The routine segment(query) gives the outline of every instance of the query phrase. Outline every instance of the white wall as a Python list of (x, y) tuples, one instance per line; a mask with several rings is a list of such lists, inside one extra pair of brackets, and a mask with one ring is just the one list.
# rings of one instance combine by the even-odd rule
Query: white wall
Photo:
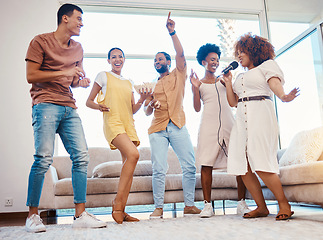
[[(31, 100), (29, 92), (30, 86), (26, 81), (25, 72), (25, 63), (24, 59), (29, 42), (36, 35), (43, 32), (55, 31), (56, 27), (56, 14), (59, 4), (57, 0), (30, 0), (26, 1), (16, 0), (1, 1), (0, 6), (0, 42), (0, 78), (1, 84), (0, 95), (1, 103), (0, 132), (0, 212), (14, 212), (27, 210), (25, 204), (26, 200), (27, 182), (30, 168), (33, 161), (33, 133), (31, 125)], [(13, 198), (13, 207), (5, 207), (4, 204), (7, 197)]]

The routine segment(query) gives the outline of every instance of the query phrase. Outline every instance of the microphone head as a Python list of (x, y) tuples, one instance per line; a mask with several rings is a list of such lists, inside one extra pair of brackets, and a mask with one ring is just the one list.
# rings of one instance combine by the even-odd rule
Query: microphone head
[(232, 70), (235, 70), (238, 66), (238, 62), (236, 61), (232, 61), (234, 62), (230, 63), (230, 65), (232, 68)]
[(224, 74), (226, 74), (231, 70), (233, 70), (237, 68), (239, 64), (238, 63), (237, 61), (234, 61), (230, 63), (229, 66), (222, 70), (223, 75)]

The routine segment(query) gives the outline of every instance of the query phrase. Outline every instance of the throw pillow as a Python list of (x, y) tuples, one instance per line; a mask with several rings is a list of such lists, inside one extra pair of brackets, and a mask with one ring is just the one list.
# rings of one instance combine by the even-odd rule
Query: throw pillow
[[(121, 170), (122, 166), (122, 162), (120, 161), (111, 161), (109, 162), (105, 162), (98, 165), (93, 169), (92, 178), (111, 178), (120, 177)], [(134, 172), (134, 176), (148, 176), (152, 175), (152, 164), (150, 160), (143, 160), (138, 162)]]
[(304, 163), (317, 161), (322, 153), (323, 151), (323, 127), (314, 129), (300, 132), (294, 136), (290, 144), (281, 158), (279, 162), (279, 166), (285, 166)]

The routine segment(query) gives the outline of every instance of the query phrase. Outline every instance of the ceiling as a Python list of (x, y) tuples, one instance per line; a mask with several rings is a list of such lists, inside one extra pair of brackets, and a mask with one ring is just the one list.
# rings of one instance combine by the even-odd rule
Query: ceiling
[(269, 19), (275, 21), (301, 22), (314, 23), (323, 19), (323, 0), (267, 0), (268, 14)]
[(210, 13), (210, 12), (253, 13), (258, 13), (264, 9), (264, 2), (267, 3), (268, 16), (271, 21), (296, 22), (309, 23), (315, 23), (323, 19), (323, 0), (227, 0), (223, 1), (207, 0), (162, 0), (164, 1), (156, 0), (76, 0), (72, 1), (58, 0), (60, 3), (71, 2), (84, 5), (93, 6), (121, 7), (130, 9), (135, 8), (140, 11), (144, 11), (145, 8), (155, 9), (158, 13), (158, 10), (167, 10), (171, 9), (194, 11), (196, 13), (204, 11)]

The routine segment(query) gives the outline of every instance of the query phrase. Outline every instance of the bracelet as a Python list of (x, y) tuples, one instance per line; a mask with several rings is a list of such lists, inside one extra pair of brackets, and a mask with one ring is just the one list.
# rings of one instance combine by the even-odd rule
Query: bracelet
[(176, 33), (175, 29), (172, 33), (169, 33), (170, 36), (172, 36)]

